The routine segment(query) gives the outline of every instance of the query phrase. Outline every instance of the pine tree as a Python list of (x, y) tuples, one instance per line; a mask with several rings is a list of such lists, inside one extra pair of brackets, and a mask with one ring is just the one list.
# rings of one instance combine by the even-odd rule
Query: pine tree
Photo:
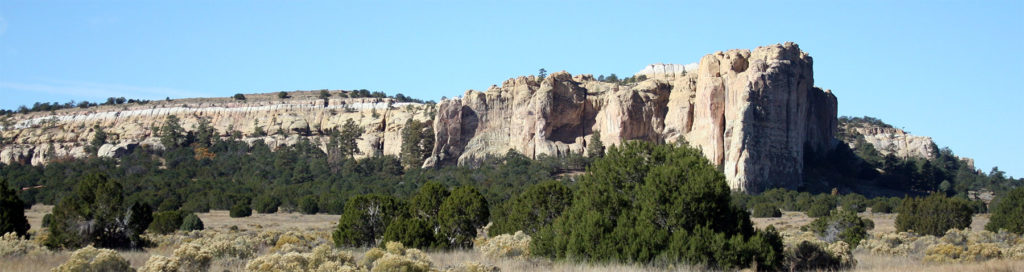
[(13, 232), (19, 236), (26, 237), (30, 226), (24, 213), (25, 205), (17, 195), (15, 190), (7, 187), (7, 182), (0, 177), (0, 235)]

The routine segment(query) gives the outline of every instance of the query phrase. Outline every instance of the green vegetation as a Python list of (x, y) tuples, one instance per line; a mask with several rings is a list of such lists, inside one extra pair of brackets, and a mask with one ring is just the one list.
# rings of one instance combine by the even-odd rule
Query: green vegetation
[(867, 237), (867, 231), (874, 227), (874, 223), (868, 219), (861, 218), (852, 210), (834, 210), (827, 216), (817, 218), (807, 226), (807, 229), (813, 232), (822, 240), (828, 243), (832, 243), (841, 240), (849, 244), (851, 248), (855, 248), (861, 241)]
[[(50, 233), (44, 243), (48, 248), (66, 248), (71, 249), (78, 248), (91, 244), (97, 247), (110, 248), (138, 248), (142, 246), (142, 241), (139, 236), (144, 230), (146, 216), (127, 211), (132, 210), (125, 204), (122, 185), (102, 174), (88, 174), (76, 184), (74, 190), (53, 208), (53, 219), (49, 227)], [(80, 228), (84, 225), (94, 226), (89, 228)]]
[(200, 218), (194, 213), (189, 213), (188, 216), (184, 217), (181, 224), (179, 229), (183, 231), (188, 231), (201, 230), (205, 229), (204, 224)]
[(401, 150), (401, 155), (402, 165), (407, 168), (418, 168), (422, 166), (425, 159), (430, 156), (434, 146), (434, 134), (431, 126), (427, 123), (414, 120), (415, 119), (409, 118), (401, 132), (402, 141)]
[(433, 230), (433, 225), (422, 219), (418, 218), (401, 217), (396, 219), (387, 226), (382, 238), (382, 244), (391, 241), (396, 241), (411, 247), (423, 249), (437, 246), (435, 239), (435, 234)]
[(233, 95), (233, 99), (242, 101), (246, 100), (246, 98), (243, 94), (239, 93), (237, 93)]
[(459, 248), (471, 248), (473, 239), (476, 237), (477, 229), (487, 224), (490, 214), (487, 202), (484, 197), (475, 187), (469, 186), (461, 186), (452, 191), (450, 195), (443, 202), (438, 212), (438, 218), (439, 232), (438, 238), (452, 247)]
[(773, 204), (765, 203), (760, 203), (753, 206), (750, 216), (760, 218), (773, 217), (777, 218), (782, 216), (782, 211)]
[(748, 267), (757, 261), (759, 269), (772, 270), (781, 264), (782, 245), (780, 236), (772, 231), (754, 231), (746, 210), (730, 205), (730, 192), (721, 173), (694, 148), (650, 144), (643, 142), (627, 142), (623, 146), (610, 148), (603, 158), (596, 160), (582, 177), (571, 206), (549, 225), (536, 232), (530, 247), (533, 254), (556, 258), (575, 258), (598, 261), (650, 262), (656, 258), (726, 268)]
[(544, 226), (549, 225), (572, 203), (573, 193), (571, 189), (559, 181), (547, 181), (529, 187), (521, 194), (504, 203), (501, 208), (495, 210), (493, 217), (493, 224), (489, 230), (490, 236), (496, 236), (502, 234), (513, 234), (517, 231), (522, 231), (531, 236)]
[(247, 204), (243, 203), (237, 203), (231, 207), (229, 212), (229, 216), (233, 218), (238, 218), (247, 217), (251, 216), (252, 212), (252, 208)]
[(13, 232), (22, 237), (26, 237), (30, 226), (25, 216), (24, 211), (25, 205), (17, 195), (16, 191), (7, 187), (6, 181), (0, 177), (0, 233), (4, 234)]
[(148, 229), (151, 232), (159, 234), (166, 234), (171, 233), (180, 228), (184, 219), (183, 213), (178, 211), (164, 211), (162, 212), (157, 212), (153, 214), (153, 220)]
[(290, 98), (290, 97), (287, 92), (283, 91), (282, 91), (278, 93), (277, 96), (280, 99), (285, 99)]
[(927, 197), (912, 197), (904, 199), (897, 211), (898, 215), (896, 219), (896, 227), (898, 231), (912, 231), (916, 233), (928, 235), (942, 236), (948, 229), (962, 229), (970, 226), (974, 212), (967, 201), (959, 198), (951, 198), (938, 194), (934, 194)]
[(1019, 234), (1024, 234), (1024, 187), (1018, 187), (1007, 194), (998, 201), (994, 206), (990, 220), (988, 224), (986, 224), (985, 229), (990, 231), (997, 232), (1002, 229)]
[(392, 220), (405, 215), (406, 208), (404, 203), (394, 197), (386, 195), (361, 195), (348, 200), (346, 204), (336, 230), (332, 233), (332, 238), (336, 246), (350, 246), (355, 247), (376, 246), (379, 238), (383, 235)]

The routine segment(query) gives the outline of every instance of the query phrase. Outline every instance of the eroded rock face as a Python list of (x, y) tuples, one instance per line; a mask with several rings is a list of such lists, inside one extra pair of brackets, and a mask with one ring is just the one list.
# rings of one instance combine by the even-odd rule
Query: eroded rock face
[(564, 154), (568, 152), (582, 153), (593, 131), (600, 131), (605, 145), (618, 144), (625, 140), (641, 140), (661, 142), (683, 139), (703, 150), (708, 159), (722, 167), (731, 187), (738, 190), (756, 192), (775, 187), (797, 187), (801, 181), (804, 152), (826, 152), (834, 146), (833, 134), (836, 127), (837, 100), (831, 92), (814, 87), (812, 59), (795, 44), (787, 43), (748, 50), (732, 50), (708, 55), (701, 59), (696, 71), (676, 74), (674, 66), (652, 66), (651, 71), (668, 70), (671, 76), (656, 76), (634, 85), (622, 85), (595, 81), (591, 75), (572, 76), (565, 72), (557, 72), (541, 81), (533, 77), (521, 77), (509, 80), (484, 92), (468, 91), (463, 97), (444, 101), (439, 105), (435, 128), (437, 140), (433, 156), (426, 162), (426, 166), (471, 163), (487, 156), (497, 156), (511, 149), (530, 157)]
[(407, 103), (390, 103), (389, 99), (361, 98), (332, 98), (325, 102), (313, 92), (291, 93), (292, 99), (277, 99), (275, 94), (247, 95), (250, 100), (238, 101), (227, 98), (189, 99), (153, 102), (144, 105), (108, 106), (15, 116), (15, 120), (0, 120), (0, 132), (7, 143), (0, 150), (0, 162), (42, 164), (55, 158), (91, 156), (84, 150), (95, 133), (93, 126), (103, 127), (108, 134), (108, 144), (99, 148), (99, 156), (117, 157), (136, 147), (161, 148), (152, 128), (160, 125), (170, 115), (177, 115), (186, 131), (194, 129), (201, 118), (209, 120), (214, 128), (223, 133), (234, 130), (250, 135), (260, 127), (269, 136), (248, 136), (242, 140), (250, 143), (261, 140), (273, 147), (293, 144), (304, 138), (323, 147), (327, 133), (351, 118), (367, 130), (358, 143), (362, 156), (377, 154), (398, 155), (401, 145), (401, 129), (409, 118), (422, 121), (433, 120), (436, 147), (423, 166), (467, 164), (514, 150), (532, 158), (584, 152), (593, 132), (600, 131), (604, 145), (616, 145), (628, 140), (671, 142), (682, 140), (702, 149), (707, 158), (722, 168), (731, 187), (737, 190), (757, 192), (774, 187), (797, 187), (801, 182), (804, 152), (824, 153), (834, 146), (833, 134), (837, 124), (837, 100), (831, 93), (814, 87), (812, 59), (793, 43), (764, 46), (753, 50), (733, 50), (706, 55), (697, 65), (653, 65), (646, 68), (648, 79), (635, 84), (625, 85), (597, 81), (590, 75), (571, 75), (566, 72), (556, 72), (541, 80), (531, 76), (510, 79), (483, 92), (469, 90), (462, 97), (442, 101), (436, 106)]
[[(0, 163), (21, 163), (39, 165), (58, 158), (82, 158), (94, 155), (117, 158), (140, 146), (155, 149), (164, 149), (152, 128), (160, 126), (169, 115), (176, 115), (184, 129), (191, 131), (197, 127), (200, 119), (206, 119), (226, 138), (232, 130), (244, 134), (243, 140), (251, 144), (260, 139), (273, 148), (297, 143), (302, 137), (324, 148), (330, 131), (343, 125), (346, 120), (352, 119), (367, 131), (358, 142), (361, 157), (377, 154), (398, 155), (401, 147), (401, 129), (409, 118), (428, 122), (434, 109), (432, 105), (413, 103), (395, 103), (391, 99), (365, 98), (340, 98), (337, 93), (326, 101), (316, 97), (320, 92), (292, 92), (290, 99), (278, 99), (275, 94), (250, 94), (245, 101), (221, 98), (184, 99), (167, 101), (155, 101), (142, 105), (135, 104), (59, 110), (55, 114), (40, 112), (14, 116), (13, 120), (4, 120), (4, 128), (0, 133), (6, 141), (0, 152)], [(108, 143), (99, 147), (95, 154), (90, 154), (85, 148), (95, 135), (94, 126), (102, 127), (108, 135)], [(266, 132), (265, 136), (254, 136), (257, 126)]]
[[(863, 136), (865, 142), (870, 144), (883, 155), (893, 155), (900, 158), (913, 158), (934, 159), (938, 153), (937, 146), (934, 142), (931, 137), (912, 135), (899, 128), (858, 125), (857, 126), (848, 124), (840, 128), (851, 134), (856, 133)], [(846, 141), (852, 150), (857, 147), (855, 141)]]

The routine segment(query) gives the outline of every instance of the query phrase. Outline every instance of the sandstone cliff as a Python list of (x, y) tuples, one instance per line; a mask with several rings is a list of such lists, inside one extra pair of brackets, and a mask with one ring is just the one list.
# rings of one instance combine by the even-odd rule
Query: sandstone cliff
[(701, 59), (697, 71), (684, 73), (670, 71), (634, 85), (623, 85), (595, 81), (591, 75), (572, 76), (564, 71), (555, 73), (540, 81), (531, 76), (508, 80), (483, 92), (467, 91), (463, 97), (441, 101), (434, 126), (437, 139), (433, 155), (425, 165), (464, 164), (512, 149), (531, 157), (584, 151), (591, 133), (599, 130), (604, 144), (618, 144), (625, 140), (672, 141), (683, 139), (702, 149), (710, 160), (722, 167), (731, 187), (738, 190), (755, 192), (774, 187), (796, 187), (801, 181), (804, 152), (826, 152), (834, 146), (833, 134), (836, 127), (837, 100), (831, 93), (814, 87), (812, 59), (795, 44), (788, 43), (747, 50), (732, 50), (708, 55)]
[(469, 90), (462, 97), (441, 101), (437, 106), (409, 103), (391, 104), (388, 99), (334, 97), (326, 102), (317, 98), (314, 92), (293, 92), (291, 99), (278, 99), (273, 94), (252, 95), (245, 101), (217, 98), (158, 101), (143, 105), (97, 107), (88, 109), (68, 109), (50, 113), (19, 114), (3, 122), (0, 133), (7, 142), (0, 151), (0, 162), (42, 164), (54, 158), (88, 156), (84, 148), (93, 137), (93, 125), (99, 125), (112, 135), (109, 144), (100, 149), (100, 155), (115, 157), (140, 144), (160, 148), (152, 129), (170, 115), (177, 115), (187, 130), (206, 117), (221, 132), (237, 130), (249, 136), (258, 126), (271, 135), (247, 137), (247, 141), (263, 140), (272, 146), (295, 143), (302, 136), (322, 145), (325, 133), (351, 118), (368, 130), (359, 143), (363, 156), (374, 154), (398, 155), (401, 144), (400, 131), (407, 119), (434, 120), (435, 147), (425, 167), (468, 163), (514, 150), (530, 157), (584, 152), (592, 134), (598, 130), (605, 145), (618, 144), (626, 140), (669, 142), (684, 140), (702, 149), (707, 157), (722, 168), (731, 187), (738, 190), (755, 192), (774, 187), (797, 187), (801, 182), (804, 152), (827, 152), (835, 143), (837, 100), (831, 93), (814, 87), (812, 59), (795, 44), (786, 43), (745, 50), (731, 50), (707, 55), (696, 65), (652, 65), (642, 71), (649, 79), (633, 84), (624, 85), (597, 81), (590, 75), (571, 75), (563, 70), (540, 80), (533, 76), (510, 79), (483, 92)]
[[(386, 98), (341, 98), (337, 90), (332, 98), (325, 100), (317, 98), (318, 92), (290, 92), (292, 98), (280, 99), (274, 94), (249, 94), (247, 100), (241, 101), (228, 98), (205, 98), (156, 101), (141, 105), (135, 104), (96, 107), (87, 109), (65, 109), (54, 113), (44, 112), (16, 115), (13, 120), (6, 120), (1, 134), (7, 142), (0, 151), (0, 162), (39, 165), (56, 158), (80, 158), (89, 156), (84, 149), (95, 135), (94, 125), (101, 126), (108, 135), (108, 143), (99, 149), (98, 156), (117, 157), (140, 145), (163, 149), (152, 129), (161, 125), (169, 115), (180, 117), (181, 126), (187, 130), (193, 130), (201, 118), (209, 120), (211, 125), (226, 136), (232, 131), (240, 131), (247, 142), (262, 140), (272, 147), (294, 144), (301, 136), (324, 147), (327, 133), (352, 118), (367, 131), (358, 142), (363, 157), (375, 154), (398, 155), (401, 144), (400, 130), (410, 117), (420, 121), (428, 121), (433, 111), (433, 106), (415, 103), (398, 103)], [(265, 136), (253, 135), (258, 127), (266, 132)]]
[(938, 151), (937, 146), (933, 141), (931, 137), (912, 135), (899, 128), (894, 128), (887, 125), (878, 125), (860, 122), (844, 122), (840, 124), (839, 129), (849, 136), (842, 139), (851, 149), (857, 148), (856, 135), (863, 136), (864, 142), (872, 145), (882, 155), (893, 155), (900, 158), (913, 158), (934, 159)]

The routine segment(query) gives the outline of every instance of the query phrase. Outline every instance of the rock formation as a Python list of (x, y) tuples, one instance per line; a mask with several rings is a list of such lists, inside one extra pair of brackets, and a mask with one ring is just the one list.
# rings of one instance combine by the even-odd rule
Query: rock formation
[(826, 152), (834, 146), (833, 134), (836, 127), (837, 100), (832, 93), (814, 87), (812, 59), (795, 44), (788, 43), (747, 50), (732, 50), (708, 55), (702, 58), (696, 71), (683, 74), (671, 72), (629, 86), (595, 81), (591, 75), (572, 76), (564, 71), (555, 73), (540, 81), (531, 76), (511, 79), (484, 92), (468, 91), (462, 97), (440, 102), (435, 123), (436, 143), (434, 153), (425, 165), (466, 164), (490, 155), (499, 155), (511, 149), (532, 157), (584, 151), (590, 134), (599, 130), (604, 144), (618, 144), (625, 140), (672, 141), (683, 139), (702, 149), (709, 159), (722, 167), (731, 187), (738, 190), (756, 192), (775, 187), (796, 187), (801, 181), (804, 152)]
[[(290, 99), (278, 99), (275, 94), (249, 94), (247, 100), (240, 101), (229, 98), (197, 98), (111, 106), (102, 106), (85, 109), (64, 109), (54, 113), (42, 112), (15, 115), (15, 120), (6, 120), (0, 133), (6, 141), (0, 152), (0, 163), (20, 163), (40, 165), (57, 158), (82, 158), (90, 155), (85, 148), (96, 132), (94, 126), (102, 127), (109, 136), (106, 144), (98, 148), (97, 156), (118, 157), (139, 146), (163, 149), (153, 131), (170, 115), (178, 116), (182, 128), (193, 130), (202, 118), (210, 121), (212, 126), (226, 137), (234, 130), (244, 135), (243, 140), (251, 143), (260, 139), (273, 148), (296, 143), (302, 136), (325, 148), (327, 133), (343, 124), (348, 119), (353, 119), (367, 131), (358, 142), (361, 152), (357, 157), (363, 157), (375, 154), (398, 155), (400, 150), (401, 129), (410, 117), (420, 121), (430, 120), (434, 106), (416, 103), (399, 103), (387, 98), (331, 98), (326, 100), (315, 97), (320, 92), (292, 92)], [(257, 128), (265, 131), (267, 135), (255, 135)]]
[(209, 119), (220, 132), (235, 130), (249, 136), (259, 127), (271, 135), (247, 137), (247, 141), (263, 140), (272, 146), (295, 143), (301, 136), (322, 144), (325, 133), (351, 118), (368, 130), (359, 143), (363, 156), (374, 154), (398, 155), (401, 144), (400, 131), (407, 119), (434, 120), (435, 147), (425, 167), (472, 163), (488, 156), (499, 156), (512, 149), (532, 158), (584, 152), (592, 134), (598, 130), (605, 145), (619, 144), (627, 140), (670, 142), (684, 140), (701, 149), (710, 160), (722, 168), (731, 187), (742, 191), (757, 192), (774, 187), (797, 187), (801, 182), (804, 152), (826, 152), (835, 145), (833, 134), (837, 124), (837, 100), (831, 93), (814, 87), (812, 59), (794, 43), (763, 46), (753, 50), (731, 50), (707, 55), (696, 65), (655, 64), (640, 71), (649, 79), (626, 85), (596, 81), (591, 75), (571, 75), (566, 72), (556, 72), (541, 80), (533, 76), (512, 78), (483, 92), (469, 90), (462, 97), (441, 101), (437, 106), (411, 103), (394, 103), (387, 99), (365, 98), (333, 98), (326, 101), (316, 98), (314, 92), (293, 93), (293, 99), (278, 99), (271, 94), (250, 95), (246, 102), (228, 98), (192, 99), (153, 102), (149, 104), (60, 110), (55, 113), (18, 114), (3, 123), (0, 133), (7, 142), (0, 151), (0, 162), (41, 164), (56, 157), (88, 157), (85, 147), (92, 138), (94, 125), (103, 126), (112, 139), (97, 152), (102, 156), (118, 156), (140, 146), (160, 148), (152, 129), (170, 115), (177, 115), (186, 129), (193, 128), (201, 118)]
[[(933, 141), (931, 137), (912, 135), (898, 128), (860, 123), (844, 123), (838, 128), (848, 135), (861, 135), (866, 143), (870, 144), (883, 155), (893, 155), (900, 158), (913, 158), (934, 159), (938, 151), (937, 146)], [(846, 144), (852, 149), (857, 148), (857, 142), (853, 139), (843, 139)]]

